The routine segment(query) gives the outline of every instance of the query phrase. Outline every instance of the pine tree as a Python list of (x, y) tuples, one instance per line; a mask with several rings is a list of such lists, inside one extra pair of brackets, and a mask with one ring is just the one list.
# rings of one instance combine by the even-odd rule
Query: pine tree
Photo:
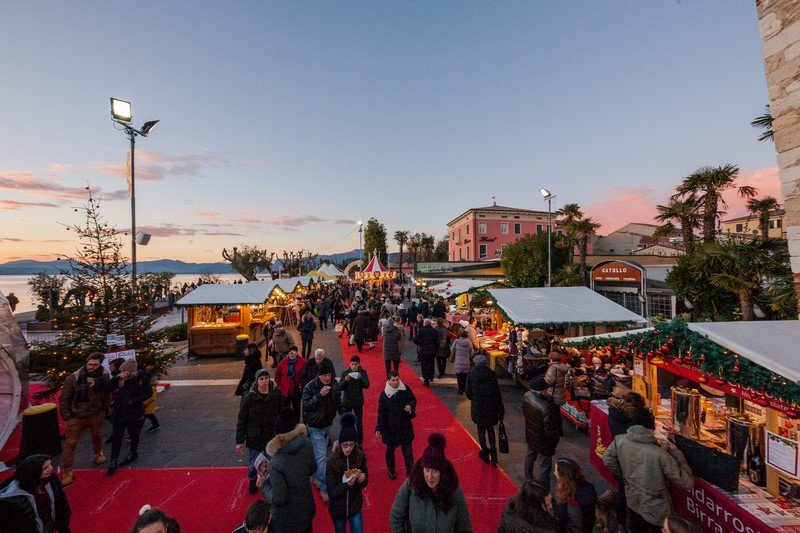
[(54, 342), (35, 342), (30, 352), (29, 366), (30, 372), (44, 377), (47, 385), (41, 396), (47, 396), (58, 391), (68, 375), (81, 367), (91, 352), (109, 353), (110, 349), (106, 344), (107, 334), (125, 335), (125, 349), (135, 349), (137, 363), (155, 376), (165, 375), (176, 357), (165, 353), (165, 332), (151, 329), (156, 318), (149, 314), (149, 303), (147, 298), (132, 295), (128, 263), (122, 252), (122, 234), (108, 224), (100, 214), (100, 202), (92, 197), (91, 192), (88, 201), (81, 209), (86, 217), (84, 223), (66, 228), (76, 234), (79, 242), (75, 255), (64, 260), (63, 275), (69, 280), (72, 287), (80, 287), (85, 305), (68, 308), (57, 320), (57, 326), (62, 332)]

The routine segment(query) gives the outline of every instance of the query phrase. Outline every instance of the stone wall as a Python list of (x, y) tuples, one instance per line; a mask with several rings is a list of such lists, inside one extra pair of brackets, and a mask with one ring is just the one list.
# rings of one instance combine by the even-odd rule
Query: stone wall
[(773, 125), (774, 137), (786, 214), (784, 220), (789, 246), (795, 290), (800, 303), (800, 3), (795, 0), (757, 0), (761, 36), (764, 42), (763, 53), (765, 60), (765, 68)]

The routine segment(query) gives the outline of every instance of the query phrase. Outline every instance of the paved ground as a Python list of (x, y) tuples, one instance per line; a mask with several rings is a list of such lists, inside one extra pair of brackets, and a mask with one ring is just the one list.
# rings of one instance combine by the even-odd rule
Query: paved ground
[[(157, 414), (162, 428), (152, 434), (142, 433), (137, 467), (242, 466), (245, 457), (234, 453), (235, 424), (240, 400), (232, 394), (242, 372), (242, 362), (229, 357), (196, 358), (186, 362), (184, 354), (163, 380), (173, 383), (170, 388), (159, 396)], [(500, 464), (516, 484), (521, 484), (525, 451), (524, 424), (521, 409), (521, 402), (524, 391), (509, 378), (501, 380), (501, 387), (506, 407), (506, 426), (510, 441), (510, 454), (500, 454)], [(559, 445), (557, 456), (572, 457), (582, 464), (588, 479), (596, 484), (599, 493), (609, 486), (588, 464), (589, 441), (586, 433), (576, 431), (573, 426), (565, 425), (565, 436)], [(444, 380), (434, 380), (431, 388), (468, 431), (474, 434), (475, 427), (469, 417), (469, 401), (458, 394), (454, 374), (449, 373)], [(334, 330), (317, 331), (313, 348), (322, 347), (339, 373), (344, 368), (343, 359), (350, 357), (350, 353), (343, 354)], [(92, 466), (89, 434), (85, 431), (80, 442), (75, 464), (76, 468), (103, 468)], [(406, 343), (404, 362), (419, 373), (419, 367), (413, 363), (416, 358), (414, 344)], [(105, 436), (110, 435), (110, 424), (106, 423)], [(127, 443), (123, 443), (122, 458), (127, 452)], [(296, 340), (300, 340), (297, 332), (290, 328)], [(363, 355), (380, 357), (379, 352)], [(110, 444), (106, 444), (106, 453), (110, 455)], [(174, 314), (167, 319), (174, 321)]]

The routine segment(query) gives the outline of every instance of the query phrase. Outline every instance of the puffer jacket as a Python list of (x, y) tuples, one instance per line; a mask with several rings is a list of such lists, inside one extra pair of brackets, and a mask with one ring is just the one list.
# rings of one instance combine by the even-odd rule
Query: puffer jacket
[(302, 318), (300, 325), (299, 324), (297, 328), (300, 333), (301, 339), (308, 342), (313, 341), (314, 333), (317, 328), (315, 320), (313, 316), (306, 316)]
[(302, 394), (302, 405), (303, 419), (306, 425), (315, 428), (325, 428), (331, 426), (336, 415), (342, 411), (341, 404), (341, 392), (338, 384), (335, 379), (331, 379), (330, 384), (331, 388), (327, 395), (323, 396), (320, 392), (324, 386), (319, 378), (315, 378), (304, 387)]
[(114, 403), (112, 414), (112, 420), (121, 423), (127, 423), (139, 420), (144, 417), (144, 402), (149, 399), (152, 394), (151, 379), (150, 375), (143, 369), (138, 369), (136, 374), (124, 379), (117, 376), (111, 379), (109, 387), (110, 391), (118, 390)]
[(467, 378), (465, 393), (467, 398), (471, 400), (471, 418), (474, 423), (485, 426), (495, 426), (504, 416), (504, 406), (499, 386), (495, 372), (489, 368), (487, 364), (479, 364), (472, 369)]
[[(345, 457), (345, 462), (341, 465), (336, 465), (337, 461), (332, 458), (328, 460), (326, 471), (326, 485), (330, 500), (328, 507), (330, 515), (334, 518), (343, 519), (350, 517), (361, 511), (363, 503), (362, 491), (368, 485), (369, 478), (365, 453), (360, 448), (356, 454)], [(366, 476), (363, 483), (356, 481), (351, 485), (342, 481), (342, 477), (346, 471), (353, 468), (359, 468)]]
[(292, 335), (286, 331), (284, 327), (275, 327), (272, 337), (272, 348), (275, 353), (282, 355), (288, 353), (290, 346), (295, 345)]
[(317, 471), (317, 464), (305, 424), (298, 424), (295, 429), (287, 433), (279, 434), (269, 441), (266, 447), (266, 452), (270, 457), (271, 470), (269, 480), (262, 485), (262, 492), (266, 501), (272, 505), (273, 522), (280, 531), (303, 531), (311, 526), (316, 509), (309, 478)]
[(640, 425), (630, 426), (625, 435), (616, 436), (604, 454), (603, 461), (614, 475), (624, 480), (627, 506), (651, 524), (661, 524), (672, 511), (672, 505), (669, 492), (668, 483), (685, 490), (690, 490), (694, 483), (692, 472), (681, 452), (677, 448), (659, 445), (653, 433)]
[(432, 326), (422, 326), (419, 330), (412, 341), (418, 346), (418, 354), (420, 357), (429, 358), (435, 357), (437, 350), (439, 338), (438, 332)]
[(354, 340), (366, 340), (370, 330), (370, 317), (368, 313), (360, 311), (353, 322), (352, 329)]
[(355, 407), (360, 407), (364, 405), (364, 397), (363, 390), (369, 388), (370, 384), (368, 375), (366, 371), (363, 367), (359, 367), (358, 372), (360, 376), (358, 379), (346, 378), (353, 371), (348, 367), (342, 373), (339, 382), (339, 387), (342, 392), (342, 409), (346, 411)]
[(510, 502), (506, 504), (502, 513), (498, 533), (559, 533), (558, 522), (552, 516), (542, 509), (534, 509), (525, 508), (516, 513), (512, 513), (509, 508)]
[[(407, 531), (418, 532), (445, 533), (469, 533), (473, 531), (466, 501), (461, 487), (456, 487), (453, 496), (454, 504), (446, 513), (427, 496), (419, 496), (411, 488), (407, 478), (398, 491), (390, 513), (390, 523), (392, 533), (403, 533)], [(410, 524), (410, 530), (406, 528)]]
[[(0, 533), (41, 533), (45, 529), (38, 514), (35, 497), (20, 487), (19, 481), (11, 477), (0, 485)], [(55, 474), (51, 474), (49, 481), (45, 488), (51, 501), (50, 514), (54, 529), (60, 533), (68, 533), (71, 513), (71, 509), (60, 481)]]
[(394, 326), (387, 326), (383, 331), (383, 356), (385, 360), (400, 360), (401, 354), (401, 346), (403, 338), (403, 333), (400, 328)]
[(457, 338), (453, 343), (451, 347), (451, 355), (453, 356), (454, 364), (454, 369), (456, 373), (468, 373), (470, 370), (472, 358), (474, 354), (474, 350), (472, 345), (468, 338)]
[(551, 388), (553, 398), (557, 406), (565, 405), (566, 401), (565, 389), (567, 376), (571, 368), (569, 365), (559, 362), (550, 362), (545, 375), (545, 380)]
[(523, 412), (525, 423), (526, 442), (529, 448), (538, 454), (550, 456), (554, 455), (560, 438), (560, 419), (549, 399), (545, 396), (533, 391), (527, 391), (523, 398)]
[(261, 451), (265, 446), (275, 435), (275, 422), (280, 412), (282, 402), (278, 387), (270, 380), (268, 387), (268, 391), (265, 395), (259, 392), (256, 383), (243, 398), (241, 402), (237, 421), (236, 434), (236, 444), (246, 444), (248, 448)]
[(255, 382), (255, 375), (257, 371), (263, 368), (260, 351), (259, 352), (249, 353), (244, 357), (244, 367), (242, 376), (238, 385), (234, 393), (237, 396), (241, 396), (249, 390), (249, 386)]

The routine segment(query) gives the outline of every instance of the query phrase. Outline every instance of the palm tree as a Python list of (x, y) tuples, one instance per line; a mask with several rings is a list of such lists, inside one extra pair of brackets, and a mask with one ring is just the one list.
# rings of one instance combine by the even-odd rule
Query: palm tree
[(716, 225), (719, 217), (726, 212), (719, 207), (728, 208), (722, 196), (723, 191), (730, 189), (736, 189), (739, 196), (745, 198), (753, 198), (758, 191), (752, 186), (738, 186), (734, 184), (740, 170), (734, 165), (728, 164), (723, 166), (713, 167), (703, 167), (697, 170), (683, 180), (676, 188), (676, 194), (672, 196), (670, 200), (694, 200), (701, 209), (702, 215), (703, 241), (709, 243), (715, 240)]
[(435, 248), (436, 241), (434, 236), (423, 233), (423, 236), (421, 240), (421, 247), (423, 251), (423, 255), (426, 261), (430, 261), (433, 255)]
[(653, 235), (655, 237), (667, 237), (679, 229), (674, 224), (676, 221), (679, 225), (685, 251), (687, 255), (692, 255), (694, 249), (695, 229), (698, 227), (700, 218), (697, 209), (697, 203), (694, 198), (690, 197), (683, 200), (672, 199), (666, 206), (662, 205), (656, 205), (659, 214), (654, 217), (655, 220), (664, 224), (656, 229)]
[(570, 203), (565, 205), (554, 214), (557, 216), (563, 217), (558, 222), (558, 224), (566, 229), (566, 242), (562, 243), (561, 246), (568, 246), (570, 253), (570, 261), (572, 261), (574, 254), (574, 247), (579, 244), (570, 230), (570, 226), (576, 221), (583, 219), (584, 215), (580, 205), (576, 203)]
[(771, 196), (759, 199), (757, 198), (752, 198), (748, 200), (747, 205), (748, 211), (759, 216), (759, 225), (762, 237), (764, 239), (768, 238), (770, 212), (780, 208), (780, 204), (777, 199)]
[(586, 218), (573, 221), (567, 228), (568, 233), (576, 240), (579, 251), (579, 268), (581, 283), (585, 284), (587, 279), (586, 272), (586, 260), (588, 245), (591, 237), (600, 226), (600, 224), (596, 222), (591, 218)]
[(754, 119), (750, 124), (754, 127), (763, 130), (758, 139), (758, 141), (774, 141), (773, 131), (772, 127), (773, 121), (769, 104), (765, 108), (765, 114)]
[(399, 270), (402, 272), (404, 246), (408, 242), (409, 236), (409, 231), (404, 230), (402, 231), (396, 231), (393, 236), (395, 240), (399, 246)]
[(424, 235), (420, 233), (416, 233), (408, 236), (407, 244), (409, 252), (412, 256), (413, 269), (412, 272), (416, 272), (416, 268), (418, 257), (418, 253), (422, 245), (422, 239)]

